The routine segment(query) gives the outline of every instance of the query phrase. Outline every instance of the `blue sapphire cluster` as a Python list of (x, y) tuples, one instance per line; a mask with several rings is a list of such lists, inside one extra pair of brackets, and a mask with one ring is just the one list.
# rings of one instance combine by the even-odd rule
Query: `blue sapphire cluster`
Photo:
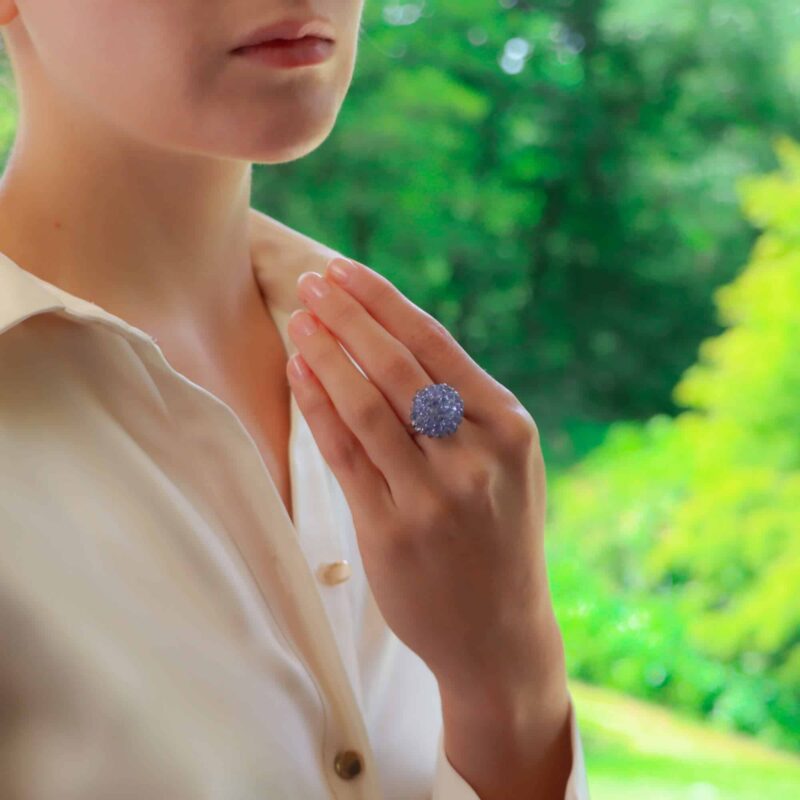
[(459, 425), (463, 417), (464, 405), (461, 397), (457, 390), (445, 383), (427, 385), (417, 391), (412, 401), (411, 418), (411, 426), (417, 432), (431, 437), (440, 438), (453, 434)]

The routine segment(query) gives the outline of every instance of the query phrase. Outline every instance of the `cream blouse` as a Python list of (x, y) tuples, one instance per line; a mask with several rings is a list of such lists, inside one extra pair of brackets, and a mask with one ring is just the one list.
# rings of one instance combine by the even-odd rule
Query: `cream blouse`
[[(388, 629), (368, 588), (348, 505), (292, 396), (289, 454), (294, 525), (252, 438), (230, 406), (171, 367), (154, 338), (95, 304), (42, 280), (0, 252), (0, 741), (0, 797), (27, 800), (478, 800), (477, 794), (445, 757), (439, 687), (424, 662)], [(250, 208), (251, 260), (266, 303), (290, 356), (297, 350), (285, 331), (289, 316), (300, 304), (294, 286), (301, 271), (320, 271), (337, 252)], [(564, 800), (589, 800), (581, 742), (571, 706), (573, 768)]]

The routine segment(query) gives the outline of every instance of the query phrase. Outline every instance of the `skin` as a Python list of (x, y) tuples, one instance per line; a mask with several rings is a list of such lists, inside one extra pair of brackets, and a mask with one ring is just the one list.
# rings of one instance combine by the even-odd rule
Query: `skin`
[[(321, 145), (332, 129), (353, 75), (363, 0), (318, 0), (313, 10), (328, 14), (338, 34), (333, 58), (311, 68), (276, 70), (238, 61), (229, 52), (254, 26), (277, 20), (300, 3), (187, 0), (0, 0), (0, 23), (14, 70), (21, 110), (17, 138), (0, 185), (0, 249), (35, 274), (101, 306), (157, 337), (178, 364), (193, 363), (220, 375), (220, 384), (250, 381), (250, 376), (223, 374), (221, 365), (259, 341), (274, 363), (276, 343), (250, 266), (247, 230), (252, 163), (280, 163), (302, 157)], [(545, 473), (535, 422), (513, 394), (479, 367), (439, 323), (365, 265), (342, 286), (326, 273), (327, 296), (314, 297), (308, 272), (297, 284), (308, 311), (293, 314), (289, 329), (301, 357), (278, 365), (350, 505), (369, 583), (389, 626), (431, 667), (441, 691), (447, 757), (483, 800), (563, 798), (571, 761), (563, 645), (550, 600), (544, 555)], [(410, 432), (403, 426), (415, 390), (430, 382), (447, 382), (462, 392), (465, 418), (454, 436), (436, 441)], [(321, 321), (316, 332), (305, 337), (299, 329), (304, 315)], [(339, 341), (349, 349), (371, 380), (366, 380), (343, 354)], [(310, 371), (303, 379), (291, 367), (298, 362)]]

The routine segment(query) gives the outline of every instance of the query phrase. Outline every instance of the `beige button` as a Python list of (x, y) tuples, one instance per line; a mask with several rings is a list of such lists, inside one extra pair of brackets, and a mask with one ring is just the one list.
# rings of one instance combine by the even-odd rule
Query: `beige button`
[(320, 580), (327, 584), (332, 585), (340, 583), (348, 579), (351, 575), (351, 568), (349, 562), (345, 560), (340, 560), (323, 565), (319, 571)]
[(337, 752), (334, 762), (334, 767), (337, 774), (345, 780), (350, 780), (357, 776), (362, 770), (362, 760), (361, 756), (357, 751), (351, 750)]

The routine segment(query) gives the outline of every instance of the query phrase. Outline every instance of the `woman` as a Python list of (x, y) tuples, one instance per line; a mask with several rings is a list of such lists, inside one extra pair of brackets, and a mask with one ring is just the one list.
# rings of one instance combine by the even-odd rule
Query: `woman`
[[(543, 553), (544, 471), (534, 422), (513, 395), (478, 367), (443, 328), (379, 275), (250, 207), (252, 163), (281, 163), (314, 151), (331, 131), (354, 72), (362, 0), (232, 2), (139, 0), (0, 0), (0, 20), (19, 95), (20, 124), (0, 188), (0, 598), (4, 716), (0, 796), (12, 798), (266, 798), (587, 798), (583, 757), (566, 679), (562, 641), (551, 606)], [(266, 27), (286, 41), (263, 45)]]

